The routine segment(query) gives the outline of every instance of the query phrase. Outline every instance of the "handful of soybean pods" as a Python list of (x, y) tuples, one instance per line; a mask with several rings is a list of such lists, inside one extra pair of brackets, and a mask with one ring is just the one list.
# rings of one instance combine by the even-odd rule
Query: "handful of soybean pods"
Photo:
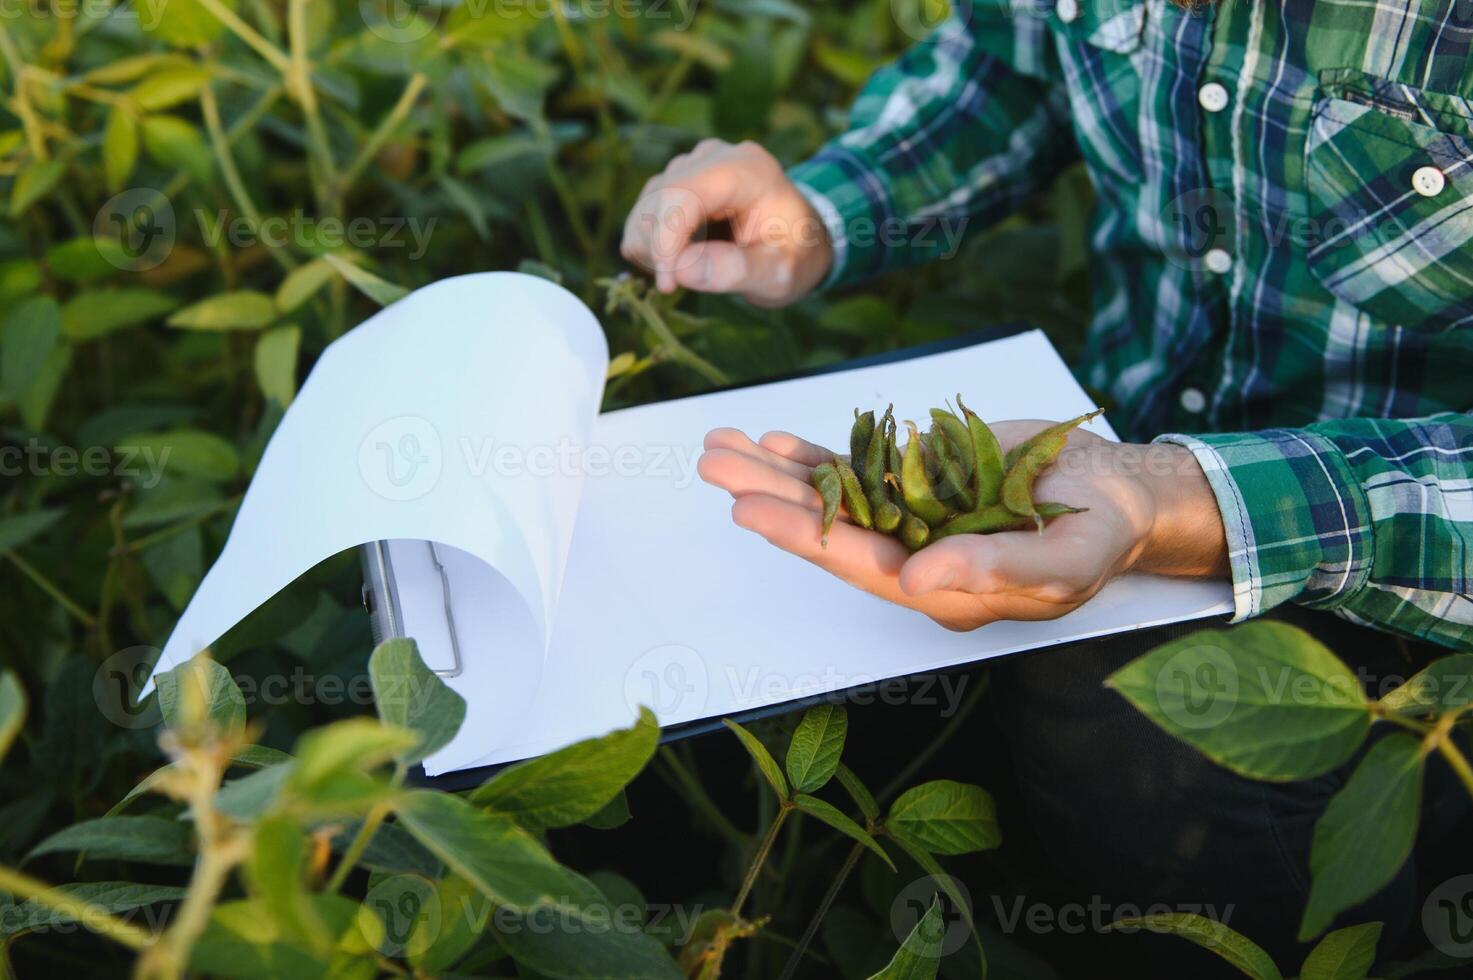
[(991, 428), (957, 396), (960, 415), (949, 408), (931, 408), (932, 426), (922, 435), (912, 421), (903, 422), (910, 434), (903, 450), (897, 446), (893, 404), (878, 421), (873, 411), (855, 412), (848, 461), (839, 456), (814, 468), (811, 479), (823, 502), (823, 545), (842, 504), (855, 524), (898, 537), (911, 552), (948, 536), (965, 533), (985, 534), (1036, 527), (1041, 533), (1048, 519), (1085, 510), (1060, 503), (1033, 501), (1034, 482), (1064, 449), (1071, 430), (1102, 413), (1101, 409), (1046, 428), (1003, 454)]

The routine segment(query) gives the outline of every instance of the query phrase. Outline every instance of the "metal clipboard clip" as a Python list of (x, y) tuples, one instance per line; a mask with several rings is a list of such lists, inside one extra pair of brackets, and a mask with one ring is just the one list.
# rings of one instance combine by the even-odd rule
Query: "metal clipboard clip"
[[(388, 541), (379, 540), (362, 545), (360, 555), (365, 578), (361, 593), (363, 604), (369, 614), (375, 646), (387, 639), (407, 636), (400, 598)], [(463, 664), (453, 608), (449, 576), (435, 542), (426, 541), (415, 543), (427, 547), (430, 559), (438, 575), (452, 662), (449, 668), (431, 668), (440, 677), (454, 677), (462, 674)]]

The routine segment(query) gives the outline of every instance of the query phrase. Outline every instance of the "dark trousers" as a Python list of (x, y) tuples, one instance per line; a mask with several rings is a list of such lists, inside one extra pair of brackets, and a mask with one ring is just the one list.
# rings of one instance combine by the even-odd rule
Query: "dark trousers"
[[(1311, 945), (1297, 944), (1296, 935), (1310, 887), (1309, 858), (1314, 824), (1359, 761), (1314, 779), (1289, 784), (1255, 781), (1232, 774), (1159, 728), (1102, 682), (1111, 672), (1162, 643), (1206, 626), (1198, 621), (1008, 658), (992, 666), (992, 707), (1011, 754), (1021, 818), (1079, 901), (1130, 912), (1164, 904), (1177, 911), (1209, 912), (1269, 951), (1286, 976), (1295, 975)], [(1421, 925), (1422, 896), (1443, 881), (1471, 871), (1468, 795), (1439, 759), (1429, 759), (1417, 853), (1382, 891), (1335, 925), (1380, 921), (1385, 924), (1380, 950), (1383, 959)], [(1405, 678), (1432, 656), (1448, 652), (1412, 646), (1329, 615), (1294, 607), (1273, 614), (1308, 629), (1353, 668), (1363, 671), (1372, 697), (1387, 678)], [(1185, 977), (1242, 976), (1210, 954), (1177, 937), (1141, 934), (1117, 937), (1135, 976)], [(1387, 725), (1376, 725), (1369, 739), (1383, 735)]]

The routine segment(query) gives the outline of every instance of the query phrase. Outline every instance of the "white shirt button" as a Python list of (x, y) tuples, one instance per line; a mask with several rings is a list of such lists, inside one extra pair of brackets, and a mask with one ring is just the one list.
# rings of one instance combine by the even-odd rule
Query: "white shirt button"
[(1207, 400), (1205, 394), (1199, 389), (1195, 387), (1188, 387), (1181, 391), (1179, 399), (1181, 407), (1186, 411), (1193, 414), (1201, 413), (1207, 407)]
[(1434, 197), (1441, 193), (1445, 187), (1446, 182), (1444, 173), (1434, 166), (1424, 166), (1418, 168), (1414, 173), (1412, 179), (1413, 189), (1419, 194), (1426, 197)]
[(1078, 0), (1057, 0), (1056, 8), (1056, 12), (1060, 20), (1065, 23), (1071, 23), (1079, 16), (1080, 10)]
[(1209, 271), (1219, 275), (1228, 273), (1233, 268), (1233, 256), (1223, 248), (1212, 248), (1204, 255), (1204, 264)]
[(1209, 82), (1199, 89), (1199, 102), (1202, 107), (1209, 112), (1216, 113), (1221, 111), (1229, 105), (1230, 95), (1227, 89), (1221, 84), (1217, 82)]

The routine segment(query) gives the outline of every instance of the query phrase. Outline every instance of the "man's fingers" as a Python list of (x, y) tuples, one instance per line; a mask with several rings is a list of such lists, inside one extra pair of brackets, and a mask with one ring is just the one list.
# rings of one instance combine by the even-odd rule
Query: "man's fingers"
[(775, 452), (754, 442), (741, 431), (733, 428), (716, 428), (707, 433), (704, 443), (705, 450), (728, 449), (742, 453), (805, 482), (810, 478), (812, 465), (832, 459), (831, 452), (810, 465), (802, 460), (797, 460)]
[(722, 156), (714, 155), (705, 160), (688, 159), (673, 173), (669, 172), (649, 185), (649, 189), (635, 205), (626, 221), (621, 251), (629, 258), (654, 270), (657, 288), (667, 292), (676, 288), (678, 274), (697, 258), (686, 254), (693, 235), (708, 222), (741, 210), (749, 205), (759, 191), (754, 180), (744, 178), (745, 167)]
[(724, 241), (707, 241), (688, 244), (674, 262), (676, 285), (704, 292), (741, 294), (755, 303), (774, 302), (784, 296), (792, 280), (791, 264), (786, 255), (771, 247), (759, 245), (745, 245)]
[(1098, 550), (1095, 545), (1082, 541), (1074, 529), (1065, 525), (1076, 520), (1077, 515), (1066, 515), (1053, 520), (1043, 534), (1028, 530), (982, 535), (963, 534), (939, 540), (911, 556), (899, 573), (900, 588), (909, 596), (922, 596), (946, 589), (977, 595), (1028, 594), (1050, 601), (1063, 601), (1089, 585), (1096, 576), (1088, 558)]
[(772, 431), (763, 435), (757, 442), (760, 447), (788, 459), (813, 467), (832, 460), (835, 454), (823, 447), (784, 431)]
[(846, 523), (836, 523), (830, 530), (827, 547), (820, 543), (822, 516), (806, 508), (757, 493), (737, 499), (731, 511), (736, 524), (761, 535), (770, 543), (812, 563), (853, 586), (891, 602), (912, 608), (945, 624), (965, 624), (971, 629), (990, 618), (976, 609), (976, 598), (959, 593), (941, 593), (915, 598), (902, 593), (896, 576), (907, 558), (906, 548), (893, 538)]
[(736, 498), (752, 494), (763, 494), (814, 510), (821, 510), (822, 504), (817, 491), (806, 481), (777, 469), (751, 456), (731, 449), (719, 448), (706, 451), (698, 460), (698, 473), (706, 482), (725, 490)]

